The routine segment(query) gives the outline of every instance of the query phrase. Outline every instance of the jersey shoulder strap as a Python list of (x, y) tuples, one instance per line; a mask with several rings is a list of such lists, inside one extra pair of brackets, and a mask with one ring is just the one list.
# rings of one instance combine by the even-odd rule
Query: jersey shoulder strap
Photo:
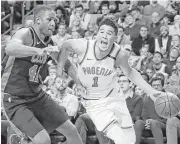
[(116, 58), (121, 49), (121, 48), (114, 43), (114, 48), (113, 49), (108, 56), (109, 57), (115, 60), (116, 60)]

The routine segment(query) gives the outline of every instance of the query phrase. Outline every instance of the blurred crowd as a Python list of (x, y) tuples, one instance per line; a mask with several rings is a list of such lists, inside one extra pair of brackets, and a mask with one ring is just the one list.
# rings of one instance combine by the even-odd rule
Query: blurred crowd
[[(56, 28), (52, 39), (55, 45), (61, 45), (65, 40), (70, 39), (86, 38), (87, 39), (95, 39), (96, 37), (99, 22), (105, 17), (109, 17), (115, 20), (119, 26), (116, 43), (129, 54), (129, 64), (134, 68), (141, 73), (142, 77), (155, 89), (161, 91), (170, 92), (176, 95), (180, 98), (180, 1), (176, 0), (157, 1), (158, 0), (146, 1), (112, 1), (83, 0), (79, 1), (59, 1), (51, 2), (57, 17)], [(119, 96), (123, 95), (126, 100), (128, 108), (132, 117), (136, 134), (136, 144), (140, 144), (142, 137), (154, 137), (155, 143), (158, 144), (164, 144), (164, 137), (167, 137), (167, 144), (178, 144), (178, 136), (180, 139), (180, 115), (169, 119), (163, 119), (155, 112), (154, 100), (149, 97), (142, 89), (135, 85), (125, 76), (120, 67), (117, 70), (117, 86), (119, 90)], [(84, 143), (84, 144), (88, 143), (86, 138), (90, 135), (96, 135), (100, 144), (104, 144), (113, 143), (100, 132), (97, 131), (93, 123), (85, 111), (81, 103), (81, 93), (75, 90), (75, 82), (66, 74), (67, 80), (63, 82), (60, 78), (56, 78), (56, 62), (52, 60), (49, 63), (49, 75), (45, 80), (42, 87), (55, 101), (64, 106), (70, 118), (77, 128)], [(2, 1), (1, 10), (1, 15), (2, 17), (8, 14), (10, 10), (8, 6), (12, 5), (15, 7), (14, 18), (14, 23), (21, 23), (22, 16), (21, 9), (19, 8), (22, 2), (18, 1), (12, 4), (6, 1)], [(71, 53), (69, 59), (74, 65), (74, 67), (78, 67), (78, 55), (75, 53)], [(8, 21), (5, 21), (2, 26), (1, 30), (9, 28)], [(33, 24), (33, 20), (29, 20), (25, 22), (27, 27)], [(31, 2), (26, 12), (32, 8), (32, 4)], [(43, 1), (37, 1), (37, 4), (43, 4)]]

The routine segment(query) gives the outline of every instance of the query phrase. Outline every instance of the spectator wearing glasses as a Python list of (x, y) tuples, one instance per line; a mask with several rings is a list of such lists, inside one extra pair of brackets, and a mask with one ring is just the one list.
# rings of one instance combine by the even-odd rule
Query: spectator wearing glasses
[(131, 36), (126, 35), (124, 32), (124, 28), (120, 26), (118, 28), (117, 41), (116, 42), (121, 46), (123, 46), (127, 44), (131, 44), (130, 37)]
[(155, 39), (149, 35), (148, 34), (148, 27), (144, 25), (142, 26), (141, 27), (139, 31), (139, 37), (135, 38), (132, 42), (132, 48), (134, 53), (139, 56), (140, 54), (140, 47), (141, 49), (144, 45), (148, 44), (149, 46), (149, 51), (152, 55), (154, 53), (155, 49)]
[(132, 84), (128, 78), (124, 75), (122, 75), (124, 74), (120, 75), (118, 81), (120, 88), (120, 92), (122, 92), (125, 97), (128, 109), (131, 115), (132, 119), (134, 123), (138, 120), (140, 119), (141, 115), (141, 113), (143, 105), (143, 101), (142, 97), (138, 96), (140, 95), (135, 94), (132, 88)]
[[(136, 137), (136, 143), (134, 144), (140, 144), (142, 133), (146, 131), (146, 132), (150, 132), (151, 131), (153, 136), (155, 140), (155, 144), (164, 144), (163, 139), (163, 133), (161, 132), (165, 131), (166, 125), (166, 119), (161, 118), (156, 112), (154, 104), (155, 98), (148, 96), (144, 98), (142, 113), (142, 120), (138, 120), (136, 123), (135, 127)], [(159, 91), (164, 91), (163, 87), (164, 85), (164, 80), (159, 78), (155, 78), (157, 77), (153, 78), (151, 82), (151, 86), (155, 89)]]

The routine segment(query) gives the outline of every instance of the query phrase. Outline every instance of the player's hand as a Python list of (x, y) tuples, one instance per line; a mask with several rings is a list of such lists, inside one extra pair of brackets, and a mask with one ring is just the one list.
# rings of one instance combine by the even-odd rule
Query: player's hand
[(75, 92), (77, 96), (82, 97), (83, 97), (83, 96), (88, 94), (86, 88), (81, 85), (82, 84), (77, 84), (75, 88)]
[(43, 49), (44, 54), (47, 54), (48, 55), (53, 52), (59, 52), (58, 46), (50, 46)]

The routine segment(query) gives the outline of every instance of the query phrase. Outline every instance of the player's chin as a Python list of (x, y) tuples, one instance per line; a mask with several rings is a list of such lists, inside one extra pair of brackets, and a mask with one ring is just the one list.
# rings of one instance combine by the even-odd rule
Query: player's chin
[(108, 50), (108, 46), (100, 46), (99, 49), (104, 52)]

